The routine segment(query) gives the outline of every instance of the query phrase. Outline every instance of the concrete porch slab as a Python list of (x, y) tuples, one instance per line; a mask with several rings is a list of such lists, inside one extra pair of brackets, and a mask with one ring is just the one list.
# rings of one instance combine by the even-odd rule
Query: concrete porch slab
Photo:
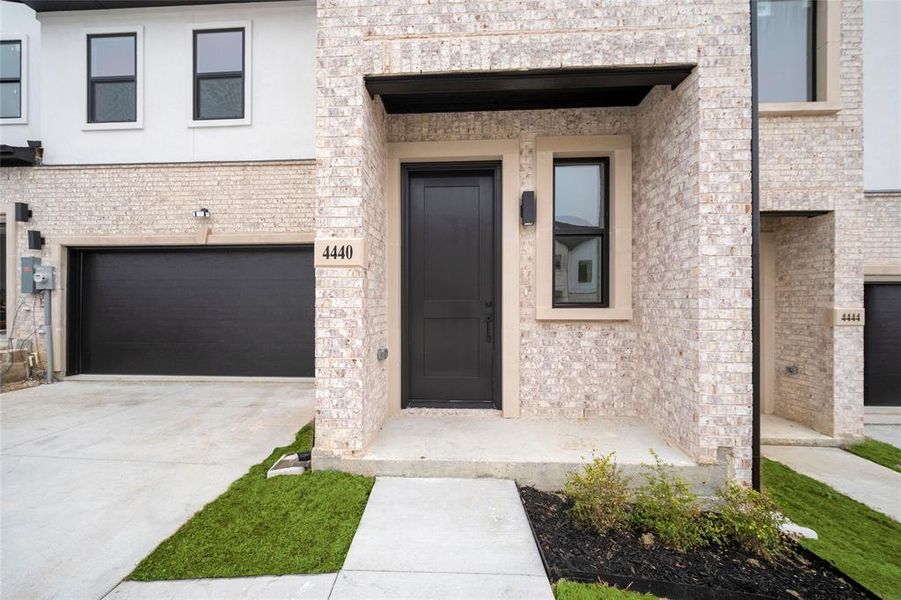
[(901, 406), (887, 406), (883, 407), (877, 406), (867, 406), (864, 410), (864, 421), (865, 425), (901, 425)]
[(761, 418), (761, 444), (769, 446), (802, 446), (825, 447), (840, 447), (844, 440), (820, 433), (801, 424), (772, 414), (763, 414)]
[(593, 452), (601, 456), (616, 451), (616, 460), (626, 473), (636, 473), (641, 463), (653, 463), (652, 449), (703, 495), (708, 495), (726, 479), (725, 464), (698, 465), (685, 453), (666, 442), (660, 434), (637, 418), (545, 419), (507, 419), (491, 414), (478, 417), (429, 413), (425, 414), (405, 414), (388, 419), (368, 449), (359, 456), (336, 457), (314, 451), (313, 469), (317, 470), (334, 469), (372, 476), (484, 478), (514, 479), (521, 484), (548, 490), (561, 489), (568, 473), (590, 460)]

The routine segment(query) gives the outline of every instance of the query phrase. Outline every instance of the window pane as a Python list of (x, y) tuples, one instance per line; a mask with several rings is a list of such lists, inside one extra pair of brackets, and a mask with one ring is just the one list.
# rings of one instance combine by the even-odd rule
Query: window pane
[(136, 120), (136, 87), (135, 82), (98, 82), (93, 84), (94, 122), (128, 122)]
[(0, 118), (17, 118), (21, 117), (21, 84), (18, 82), (7, 82), (5, 83), (0, 83)]
[(758, 3), (758, 34), (759, 88), (760, 102), (811, 101), (815, 99), (813, 80), (815, 61), (813, 51), (815, 13), (813, 0), (765, 0)]
[(554, 304), (600, 304), (604, 298), (601, 282), (603, 277), (601, 247), (602, 238), (597, 236), (555, 236), (554, 245)]
[(21, 42), (5, 42), (0, 45), (0, 77), (17, 79), (21, 77)]
[(199, 119), (220, 119), (243, 118), (243, 99), (244, 83), (242, 78), (213, 78), (211, 79), (201, 79), (198, 83), (199, 100), (198, 101)]
[(97, 37), (90, 37), (91, 49), (91, 77), (131, 76), (135, 76), (135, 35), (125, 36)]
[[(604, 164), (555, 164), (554, 185), (555, 229), (561, 224), (594, 228), (603, 227), (604, 220), (601, 184)], [(573, 230), (570, 226), (566, 230)]]
[(243, 30), (235, 31), (209, 32), (197, 32), (196, 37), (196, 73), (230, 72), (243, 71)]

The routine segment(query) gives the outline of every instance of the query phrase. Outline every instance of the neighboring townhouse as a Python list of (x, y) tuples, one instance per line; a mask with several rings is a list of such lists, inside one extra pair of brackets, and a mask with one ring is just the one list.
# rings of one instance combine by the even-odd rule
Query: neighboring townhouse
[[(0, 124), (2, 141), (27, 164), (31, 139), (33, 166), (3, 166), (3, 201), (28, 203), (33, 215), (8, 235), (8, 314), (36, 303), (18, 290), (18, 256), (38, 256), (59, 270), (53, 301), (54, 362), (59, 376), (91, 374), (315, 377), (317, 406), (314, 466), (368, 473), (505, 476), (552, 483), (594, 450), (614, 450), (627, 466), (648, 460), (649, 447), (704, 485), (729, 477), (751, 481), (755, 454), (755, 410), (766, 440), (809, 427), (833, 444), (863, 434), (865, 385), (873, 404), (898, 404), (901, 345), (896, 334), (901, 254), (897, 51), (891, 26), (901, 4), (881, 0), (630, 2), (431, 2), (336, 0), (328, 2), (80, 2), (23, 0), (40, 19), (40, 107), (27, 106), (42, 119), (28, 135)], [(759, 118), (755, 123), (752, 92), (752, 7), (758, 36)], [(9, 338), (29, 341), (40, 312), (33, 306)], [(752, 326), (758, 298), (761, 326)]]

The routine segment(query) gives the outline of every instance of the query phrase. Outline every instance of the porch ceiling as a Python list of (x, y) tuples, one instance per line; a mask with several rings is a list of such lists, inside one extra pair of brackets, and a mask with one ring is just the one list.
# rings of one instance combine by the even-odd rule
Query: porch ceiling
[(633, 67), (572, 68), (505, 71), (430, 73), (397, 75), (370, 75), (365, 77), (366, 88), (372, 97), (381, 96), (386, 112), (391, 114), (414, 113), (573, 108), (619, 106), (634, 106), (639, 104), (655, 85), (678, 86), (691, 72), (695, 65), (688, 64)]

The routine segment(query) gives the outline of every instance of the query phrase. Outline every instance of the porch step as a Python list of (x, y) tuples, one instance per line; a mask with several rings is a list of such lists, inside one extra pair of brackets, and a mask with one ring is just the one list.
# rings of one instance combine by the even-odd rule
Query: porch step
[(901, 425), (901, 406), (877, 407), (869, 406), (864, 408), (864, 425)]
[(479, 418), (433, 415), (403, 415), (389, 419), (366, 451), (357, 456), (335, 456), (314, 447), (312, 466), (314, 470), (338, 470), (369, 476), (509, 479), (547, 491), (562, 489), (568, 474), (579, 469), (592, 458), (592, 454), (603, 455), (615, 452), (617, 464), (626, 475), (638, 476), (644, 464), (653, 462), (651, 449), (701, 496), (709, 496), (726, 480), (727, 470), (724, 456), (717, 464), (699, 465), (680, 450), (670, 445), (651, 427), (636, 418), (544, 419), (507, 419), (500, 417)]
[(772, 414), (764, 414), (761, 418), (761, 446), (797, 446), (820, 447), (840, 447), (846, 440), (825, 435), (801, 424)]

